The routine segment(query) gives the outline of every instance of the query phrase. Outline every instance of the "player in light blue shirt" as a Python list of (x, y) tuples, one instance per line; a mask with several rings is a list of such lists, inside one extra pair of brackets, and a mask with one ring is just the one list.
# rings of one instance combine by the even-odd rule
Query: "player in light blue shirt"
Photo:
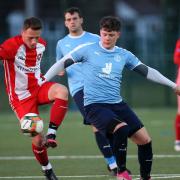
[[(70, 33), (67, 35), (62, 39), (61, 39), (57, 42), (56, 51), (56, 58), (57, 62), (59, 60), (67, 54), (78, 46), (82, 44), (86, 44), (94, 42), (99, 42), (99, 38), (100, 39), (98, 35), (87, 32), (82, 30), (80, 35), (71, 35)], [(76, 63), (66, 69), (67, 74), (68, 78), (68, 84), (71, 96), (73, 97), (78, 91), (83, 89), (83, 84), (82, 69), (81, 64), (83, 63)], [(75, 13), (66, 18), (71, 18), (72, 15), (76, 16), (79, 14)], [(66, 16), (68, 15), (67, 13)]]
[[(87, 32), (83, 30), (82, 26), (83, 20), (81, 12), (78, 8), (74, 7), (67, 9), (64, 14), (65, 21), (65, 25), (67, 28), (69, 32), (69, 34), (64, 37), (57, 42), (56, 51), (56, 59), (57, 61), (67, 54), (71, 51), (72, 51), (78, 46), (82, 44), (86, 44), (94, 42), (99, 42), (100, 38), (98, 35)], [(70, 93), (84, 118), (84, 124), (90, 125), (90, 123), (87, 123), (85, 117), (84, 106), (83, 101), (83, 91), (84, 81), (82, 75), (82, 63), (77, 63), (67, 68), (66, 71), (68, 79), (68, 85)], [(104, 136), (94, 127), (93, 126), (93, 131), (95, 135), (96, 142), (106, 161), (108, 166), (108, 170), (112, 171), (112, 175), (115, 175), (117, 171), (117, 165), (114, 157), (112, 151), (109, 141), (109, 140), (113, 141), (110, 139), (108, 139)]]
[(140, 166), (140, 172), (141, 180), (150, 180), (152, 176), (150, 176), (153, 158), (152, 145), (151, 139), (142, 122), (127, 104), (123, 100), (120, 93), (122, 74), (124, 68), (135, 71), (149, 80), (171, 87), (180, 96), (180, 87), (156, 70), (143, 64), (139, 59), (130, 52), (122, 48), (115, 46), (118, 38), (120, 37), (120, 32), (121, 24), (118, 18), (111, 16), (102, 18), (100, 22), (100, 42), (86, 45), (83, 45), (64, 57), (50, 68), (48, 72), (45, 75), (45, 79), (49, 80), (65, 68), (69, 67), (72, 64), (78, 62), (82, 62), (82, 69), (84, 77), (84, 99), (85, 111), (87, 120), (103, 134), (112, 133), (114, 142), (113, 147), (114, 153), (118, 167), (117, 179), (120, 180), (124, 179), (127, 180), (133, 180), (130, 173), (126, 166), (127, 137), (131, 138), (138, 146), (138, 158)]

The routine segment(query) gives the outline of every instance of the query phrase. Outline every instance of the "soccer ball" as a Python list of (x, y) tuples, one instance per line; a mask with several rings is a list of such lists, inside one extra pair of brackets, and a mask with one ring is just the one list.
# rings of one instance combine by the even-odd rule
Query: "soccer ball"
[(33, 113), (29, 113), (27, 114), (22, 118), (20, 124), (21, 122), (21, 130), (23, 133), (24, 134), (32, 137), (35, 136), (43, 131), (43, 121), (37, 114)]

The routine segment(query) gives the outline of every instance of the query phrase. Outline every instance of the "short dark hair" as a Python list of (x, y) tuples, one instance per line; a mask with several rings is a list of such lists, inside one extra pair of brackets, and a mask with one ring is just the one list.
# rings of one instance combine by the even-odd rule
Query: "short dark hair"
[(30, 17), (24, 20), (23, 30), (24, 29), (25, 30), (29, 28), (33, 29), (34, 30), (38, 30), (42, 29), (42, 24), (41, 20), (35, 17)]
[(108, 31), (120, 31), (121, 29), (121, 23), (119, 19), (120, 18), (118, 18), (114, 16), (107, 16), (103, 17), (100, 21), (100, 29), (102, 29), (102, 28)]
[(77, 7), (73, 7), (66, 9), (64, 12), (64, 18), (66, 14), (69, 13), (71, 14), (78, 13), (79, 17), (81, 18), (82, 17), (82, 13), (80, 9)]

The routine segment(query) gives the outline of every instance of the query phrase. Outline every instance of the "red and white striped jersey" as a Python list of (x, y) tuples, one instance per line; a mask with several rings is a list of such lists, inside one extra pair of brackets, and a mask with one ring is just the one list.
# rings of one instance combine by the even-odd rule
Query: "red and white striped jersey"
[(36, 48), (32, 49), (28, 48), (23, 42), (22, 38), (20, 35), (11, 38), (3, 42), (0, 46), (0, 57), (3, 61), (5, 73), (5, 78), (6, 88), (9, 98), (10, 104), (14, 106), (15, 105), (20, 101), (29, 97), (38, 90), (42, 82), (42, 78), (43, 78), (41, 74), (40, 65), (42, 58), (43, 53), (45, 50), (46, 42), (41, 38), (39, 38)]

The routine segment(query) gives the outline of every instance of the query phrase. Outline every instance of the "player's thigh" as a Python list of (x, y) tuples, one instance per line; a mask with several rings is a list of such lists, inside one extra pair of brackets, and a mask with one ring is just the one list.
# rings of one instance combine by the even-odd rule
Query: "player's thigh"
[(47, 104), (52, 102), (52, 101), (49, 97), (49, 91), (54, 84), (57, 84), (54, 82), (47, 82), (43, 84), (40, 88), (38, 92), (37, 98), (38, 102), (38, 104), (41, 104), (39, 105), (43, 104)]
[(87, 121), (92, 125), (98, 130), (103, 132), (107, 132), (111, 123), (113, 123), (114, 119), (117, 119), (117, 116), (112, 110), (101, 104), (90, 104), (92, 105), (85, 106), (85, 110), (86, 116)]
[(80, 112), (83, 117), (83, 124), (86, 125), (91, 125), (87, 120), (85, 115), (84, 104), (84, 95), (83, 90), (84, 89), (80, 90), (74, 94), (73, 98)]
[(85, 117), (84, 104), (84, 95), (83, 90), (79, 90), (78, 93), (77, 91), (73, 97), (74, 100), (77, 106), (83, 117)]
[(36, 97), (33, 97), (29, 98), (25, 100), (23, 100), (16, 104), (16, 108), (15, 106), (14, 111), (18, 119), (20, 120), (25, 114), (30, 113), (34, 113), (39, 114), (38, 108), (38, 104), (36, 100)]
[(149, 143), (151, 140), (151, 139), (146, 129), (144, 128), (146, 127), (143, 127), (140, 129), (131, 136), (130, 139), (136, 144), (141, 145)]
[(113, 108), (117, 115), (118, 115), (118, 119), (128, 124), (129, 128), (129, 137), (130, 137), (136, 132), (144, 126), (140, 119), (137, 116), (127, 104), (123, 102), (117, 104), (115, 104)]

